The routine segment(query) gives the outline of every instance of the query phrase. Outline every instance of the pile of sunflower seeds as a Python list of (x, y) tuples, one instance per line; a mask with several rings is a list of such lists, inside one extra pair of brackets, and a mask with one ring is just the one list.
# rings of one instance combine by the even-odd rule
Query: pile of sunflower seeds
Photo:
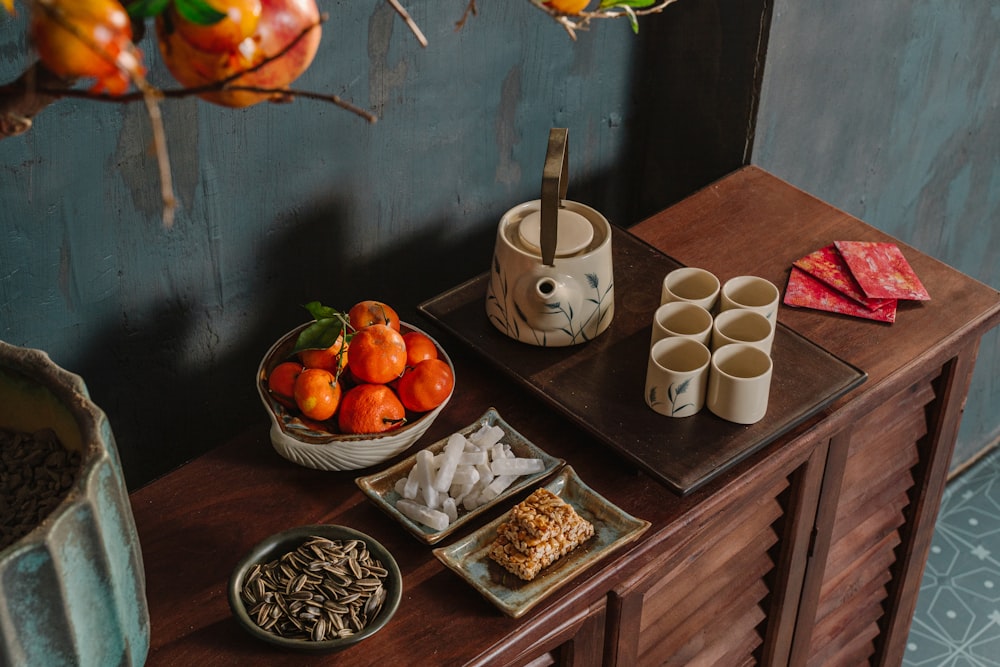
[(348, 637), (362, 630), (378, 613), (387, 597), (383, 582), (389, 573), (379, 560), (371, 556), (364, 542), (359, 540), (334, 540), (313, 536), (298, 548), (264, 564), (254, 564), (244, 578), (240, 594), (251, 619), (264, 630), (281, 637), (304, 640), (320, 641)]
[(79, 453), (66, 451), (53, 431), (47, 429), (31, 434), (13, 432), (0, 429), (0, 549), (6, 548), (37, 527), (66, 496), (78, 474), (80, 463)]

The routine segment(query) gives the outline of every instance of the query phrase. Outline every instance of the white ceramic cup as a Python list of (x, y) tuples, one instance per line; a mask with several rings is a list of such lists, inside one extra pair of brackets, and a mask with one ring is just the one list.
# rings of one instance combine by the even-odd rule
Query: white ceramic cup
[(762, 420), (767, 410), (773, 365), (770, 357), (760, 349), (744, 343), (736, 343), (721, 347), (713, 353), (710, 366), (706, 402), (709, 410), (723, 419), (740, 424), (752, 424)]
[(664, 277), (661, 290), (661, 305), (673, 301), (681, 301), (694, 303), (709, 311), (715, 306), (720, 290), (720, 282), (715, 275), (704, 269), (692, 267), (683, 267), (670, 272)]
[(709, 345), (712, 335), (713, 319), (711, 314), (701, 306), (690, 302), (675, 301), (661, 305), (654, 313), (650, 346), (664, 338), (674, 336), (692, 338), (705, 345)]
[(743, 309), (731, 309), (719, 313), (714, 319), (711, 342), (711, 349), (714, 351), (725, 345), (737, 343), (746, 343), (759, 348), (770, 355), (775, 334), (775, 324), (758, 311)]
[(685, 417), (695, 414), (701, 410), (705, 403), (711, 354), (707, 347), (694, 339), (682, 337), (667, 337), (654, 344), (650, 351), (646, 376), (645, 397), (647, 405), (657, 413), (671, 417)]
[(774, 284), (763, 278), (755, 276), (737, 276), (726, 281), (720, 292), (720, 311), (738, 308), (760, 312), (772, 322), (776, 321), (776, 317), (780, 296), (780, 291)]

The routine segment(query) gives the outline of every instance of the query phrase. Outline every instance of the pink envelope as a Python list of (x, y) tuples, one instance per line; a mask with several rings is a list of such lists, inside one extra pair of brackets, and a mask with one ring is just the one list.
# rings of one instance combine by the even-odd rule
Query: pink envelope
[(804, 307), (888, 323), (895, 322), (897, 301), (891, 300), (878, 309), (870, 309), (862, 305), (797, 267), (793, 265), (790, 275), (783, 302), (791, 307)]
[(875, 299), (867, 297), (854, 277), (845, 261), (835, 245), (832, 244), (794, 261), (793, 265), (804, 271), (867, 308), (874, 310), (892, 303), (893, 299)]
[(855, 241), (836, 241), (835, 245), (866, 296), (873, 298), (890, 298), (912, 300), (929, 300), (930, 296), (897, 246), (891, 243), (886, 243)]

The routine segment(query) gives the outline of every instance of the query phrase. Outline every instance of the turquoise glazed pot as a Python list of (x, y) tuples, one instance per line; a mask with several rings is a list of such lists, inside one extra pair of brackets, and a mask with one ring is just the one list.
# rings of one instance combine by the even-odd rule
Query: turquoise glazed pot
[(87, 666), (142, 665), (149, 650), (149, 621), (142, 556), (113, 434), (104, 413), (91, 401), (83, 379), (56, 366), (45, 352), (12, 346), (0, 341), (0, 429), (25, 434), (51, 428), (65, 448), (79, 454), (79, 466), (64, 498), (28, 532), (0, 550), (0, 665)]

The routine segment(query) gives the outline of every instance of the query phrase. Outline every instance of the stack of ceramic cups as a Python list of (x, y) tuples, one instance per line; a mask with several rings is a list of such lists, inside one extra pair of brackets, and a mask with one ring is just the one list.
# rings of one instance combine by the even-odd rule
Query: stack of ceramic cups
[(660, 306), (654, 314), (645, 388), (645, 401), (655, 412), (672, 417), (686, 417), (697, 413), (705, 406), (717, 416), (736, 423), (752, 424), (762, 419), (767, 409), (773, 365), (770, 356), (775, 330), (780, 293), (773, 283), (757, 276), (737, 276), (721, 284), (715, 275), (705, 269), (686, 267), (669, 272), (663, 281)]

